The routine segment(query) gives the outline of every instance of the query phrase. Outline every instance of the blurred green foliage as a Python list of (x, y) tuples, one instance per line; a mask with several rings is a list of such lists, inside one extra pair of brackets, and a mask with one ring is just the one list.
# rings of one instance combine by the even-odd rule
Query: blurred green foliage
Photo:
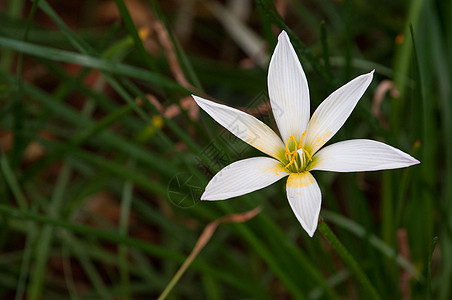
[[(306, 72), (310, 87), (312, 111), (328, 94), (357, 75), (376, 69), (374, 80), (347, 122), (332, 141), (361, 137), (382, 140), (418, 158), (422, 164), (407, 169), (355, 174), (316, 173), (323, 195), (322, 216), (355, 259), (383, 299), (450, 299), (452, 295), (452, 106), (451, 100), (452, 40), (452, 4), (450, 0), (378, 1), (294, 1), (175, 1), (37, 1), (10, 0), (0, 4), (0, 194), (0, 298), (70, 299), (87, 298), (146, 299), (159, 296), (190, 252), (206, 224), (226, 214), (242, 212), (261, 205), (264, 211), (246, 223), (222, 224), (169, 295), (171, 299), (226, 299), (245, 298), (268, 299), (364, 299), (363, 288), (319, 232), (312, 239), (302, 230), (287, 203), (283, 182), (234, 200), (201, 203), (198, 197), (213, 174), (230, 162), (256, 155), (257, 151), (239, 141), (194, 106), (188, 95), (195, 93), (253, 112), (275, 129), (270, 110), (265, 109), (267, 61), (281, 29), (288, 32)], [(375, 90), (393, 82), (398, 93), (387, 93), (375, 114)]]

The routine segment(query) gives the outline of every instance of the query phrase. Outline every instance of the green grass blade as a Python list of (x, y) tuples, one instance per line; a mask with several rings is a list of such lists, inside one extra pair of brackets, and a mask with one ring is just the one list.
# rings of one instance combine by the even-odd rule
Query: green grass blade
[(358, 237), (362, 239), (367, 239), (371, 245), (377, 249), (381, 253), (389, 258), (395, 263), (407, 271), (417, 280), (422, 282), (424, 278), (414, 265), (398, 254), (396, 250), (387, 244), (376, 236), (369, 233), (362, 227), (357, 223), (338, 214), (327, 211), (322, 211), (322, 216), (327, 220), (339, 226), (344, 228), (352, 233)]
[(44, 58), (50, 58), (55, 61), (59, 61), (77, 64), (83, 66), (90, 68), (109, 72), (120, 75), (133, 77), (150, 83), (154, 85), (160, 85), (186, 94), (190, 94), (190, 91), (189, 91), (175, 82), (156, 73), (132, 66), (128, 65), (120, 64), (104, 59), (91, 56), (58, 49), (41, 46), (4, 37), (0, 37), (0, 46), (27, 54)]
[[(42, 290), (45, 278), (45, 274), (48, 256), (52, 241), (54, 232), (52, 226), (47, 225), (43, 227), (40, 233), (35, 255), (36, 258), (33, 270), (30, 276), (30, 280), (27, 291), (27, 297), (30, 299), (40, 299), (42, 295)], [(49, 205), (48, 212), (50, 218), (57, 218), (62, 205), (66, 188), (69, 182), (71, 171), (70, 167), (64, 166), (61, 171), (56, 184), (52, 198)]]
[(406, 93), (405, 92), (408, 81), (408, 74), (410, 66), (412, 51), (412, 43), (408, 37), (410, 36), (410, 24), (413, 28), (417, 28), (420, 18), (421, 11), (425, 1), (423, 0), (416, 0), (408, 3), (409, 7), (409, 10), (403, 32), (403, 41), (398, 48), (395, 56), (394, 77), (394, 81), (400, 94), (398, 101), (394, 103), (394, 107), (391, 112), (391, 128), (394, 133), (398, 133), (401, 124), (399, 119), (401, 114), (403, 113)]
[[(119, 234), (124, 236), (128, 236), (128, 221), (130, 216), (131, 206), (133, 195), (133, 183), (127, 180), (124, 184), (121, 203), (120, 219), (119, 224)], [(120, 268), (122, 299), (130, 299), (130, 288), (128, 260), (128, 249), (124, 246), (120, 246), (118, 256)]]
[(8, 159), (6, 155), (2, 153), (0, 163), (2, 172), (4, 177), (5, 177), (6, 181), (14, 196), (18, 204), (21, 209), (25, 210), (28, 208), (28, 204), (25, 196), (22, 191), (20, 187), (20, 185), (9, 164)]
[(154, 63), (145, 49), (132, 19), (125, 3), (123, 0), (115, 0), (116, 5), (127, 29), (133, 40), (136, 48), (138, 49), (140, 56), (150, 69), (157, 72), (158, 69), (155, 63)]
[(350, 269), (350, 271), (354, 273), (358, 280), (362, 285), (363, 289), (364, 289), (370, 298), (375, 299), (381, 299), (377, 292), (367, 277), (358, 264), (344, 246), (338, 239), (325, 222), (321, 221), (318, 226), (318, 229), (322, 234), (328, 241), (347, 265)]

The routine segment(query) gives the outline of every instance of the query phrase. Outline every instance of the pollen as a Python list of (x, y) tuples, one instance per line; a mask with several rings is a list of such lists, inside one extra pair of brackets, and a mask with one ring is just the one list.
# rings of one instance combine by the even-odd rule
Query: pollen
[[(303, 166), (312, 160), (312, 158), (308, 151), (307, 151), (302, 147), (303, 143), (303, 139), (307, 131), (305, 130), (300, 139), (300, 142), (298, 143), (294, 136), (290, 136), (286, 143), (286, 147), (285, 158), (287, 160), (287, 164), (285, 166), (289, 171), (298, 173), (304, 170)], [(298, 150), (301, 149), (305, 155), (306, 153), (307, 160), (299, 155)]]
[[(286, 168), (293, 164), (295, 161), (295, 159), (297, 156), (298, 145), (296, 139), (293, 137), (295, 136), (290, 136), (286, 143), (286, 147), (285, 158), (290, 161), (286, 166)], [(293, 141), (295, 148), (293, 151), (290, 151), (289, 148), (290, 141)], [(293, 146), (292, 148), (294, 148)]]

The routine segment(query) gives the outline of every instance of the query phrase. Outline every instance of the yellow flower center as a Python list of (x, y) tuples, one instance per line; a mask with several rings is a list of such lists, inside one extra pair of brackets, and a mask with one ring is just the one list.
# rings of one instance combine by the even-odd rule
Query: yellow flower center
[[(299, 144), (294, 137), (295, 136), (290, 136), (286, 143), (286, 147), (285, 158), (287, 161), (284, 167), (289, 171), (293, 173), (297, 173), (305, 171), (308, 165), (312, 160), (311, 155), (302, 147), (303, 143), (303, 139), (306, 134), (306, 129), (301, 137)], [(298, 152), (301, 148), (303, 154), (301, 158)]]

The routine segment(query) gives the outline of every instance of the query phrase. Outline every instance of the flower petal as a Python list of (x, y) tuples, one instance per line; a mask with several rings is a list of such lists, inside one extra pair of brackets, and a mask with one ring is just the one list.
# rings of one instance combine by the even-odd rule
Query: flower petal
[(246, 113), (236, 109), (210, 101), (194, 95), (192, 95), (197, 104), (217, 122), (239, 138), (259, 150), (273, 157), (278, 158), (278, 154), (284, 153), (284, 145), (278, 135), (269, 127), (267, 125), (256, 118)]
[(328, 146), (322, 149), (314, 156), (313, 161), (314, 167), (310, 170), (317, 170), (341, 172), (349, 172), (372, 171), (388, 169), (392, 169), (406, 167), (419, 163), (419, 161), (398, 149), (383, 143), (373, 140), (357, 139), (339, 142)]
[(369, 85), (373, 77), (374, 70), (370, 73), (359, 76), (335, 91), (321, 103), (314, 113), (307, 127), (307, 133), (302, 146), (312, 155), (328, 141), (343, 125), (353, 110), (359, 100)]
[(304, 230), (312, 237), (317, 227), (321, 204), (321, 191), (314, 177), (308, 172), (302, 173), (291, 173), (287, 181), (286, 187), (288, 200), (291, 207), (298, 220), (301, 224)]
[(290, 136), (294, 136), (298, 142), (307, 125), (309, 120), (310, 114), (309, 92), (307, 80), (300, 62), (286, 32), (282, 31), (278, 38), (278, 43), (275, 49), (270, 62), (268, 74), (268, 85), (269, 95), (274, 116), (282, 138), (284, 142), (288, 140)]
[(247, 159), (240, 160), (229, 165), (224, 168), (214, 176), (208, 184), (200, 200), (223, 200), (242, 195), (261, 189), (275, 182), (289, 174), (284, 168), (280, 162), (274, 159), (267, 157), (256, 157)]

